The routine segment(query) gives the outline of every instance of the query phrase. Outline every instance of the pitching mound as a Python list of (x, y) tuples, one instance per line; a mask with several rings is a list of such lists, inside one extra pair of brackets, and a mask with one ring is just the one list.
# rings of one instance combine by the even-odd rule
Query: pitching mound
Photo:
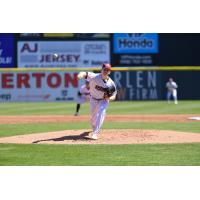
[(25, 135), (14, 136), (2, 138), (0, 138), (0, 143), (13, 143), (34, 144), (132, 144), (167, 143), (187, 143), (200, 142), (200, 134), (180, 132), (173, 131), (155, 130), (144, 130), (122, 129), (114, 129), (110, 130), (110, 129), (105, 130), (105, 129), (100, 132), (98, 140), (94, 140), (90, 139), (91, 133), (87, 130), (69, 130), (53, 132), (41, 133)]

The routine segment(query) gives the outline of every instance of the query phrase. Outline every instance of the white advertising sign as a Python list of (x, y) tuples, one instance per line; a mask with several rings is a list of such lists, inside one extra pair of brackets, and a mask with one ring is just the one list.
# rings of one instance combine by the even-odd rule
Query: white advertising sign
[(17, 59), (18, 57), (18, 67), (25, 67), (29, 68), (34, 67), (38, 68), (49, 67), (57, 67), (61, 68), (68, 67), (97, 67), (105, 62), (110, 62), (110, 45), (109, 41), (44, 41), (40, 42), (36, 41), (19, 41), (18, 44)]
[(78, 81), (76, 72), (48, 72), (43, 71), (39, 72), (0, 72), (0, 102), (10, 101), (15, 102), (21, 101), (24, 102), (51, 101), (49, 102), (60, 101), (73, 101), (77, 98), (77, 94), (80, 87), (84, 82)]

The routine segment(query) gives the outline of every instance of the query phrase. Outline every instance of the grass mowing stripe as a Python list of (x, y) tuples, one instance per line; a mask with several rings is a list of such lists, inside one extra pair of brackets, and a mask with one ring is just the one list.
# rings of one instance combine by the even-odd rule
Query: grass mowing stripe
[[(87, 129), (91, 130), (89, 122), (85, 122), (73, 123), (67, 122), (69, 123), (48, 123), (26, 124), (1, 124), (0, 127), (0, 137), (10, 136), (15, 135), (19, 135), (43, 132), (59, 131), (64, 130), (74, 130)], [(136, 122), (132, 123), (126, 122), (105, 122), (102, 128), (107, 129), (145, 129), (166, 130), (172, 130), (176, 131), (189, 132), (200, 133), (200, 123), (196, 122), (179, 123), (163, 122)]]
[(196, 113), (200, 113), (200, 109), (198, 109), (197, 105), (176, 105), (172, 104), (168, 105), (167, 103), (161, 103), (159, 104), (155, 103), (155, 105), (146, 103), (146, 104), (139, 105), (141, 104), (136, 104), (136, 106), (132, 105), (133, 106), (127, 105), (126, 104), (123, 108), (123, 105), (118, 107), (112, 107), (112, 104), (108, 109), (108, 113), (116, 114), (120, 113), (120, 114), (124, 113), (129, 114), (185, 114), (183, 113), (187, 114), (192, 113), (190, 114)]
[(200, 133), (200, 123), (198, 122), (186, 122), (182, 123), (170, 122), (131, 122), (133, 123), (125, 122), (117, 122), (115, 123), (105, 123), (103, 126), (103, 128), (107, 128), (112, 129), (112, 128), (119, 129), (144, 129), (163, 130), (170, 130), (186, 132)]
[[(29, 112), (27, 111), (31, 112), (29, 111), (33, 112), (31, 111), (39, 111), (41, 112), (46, 110), (48, 111), (60, 109), (65, 109), (70, 108), (71, 110), (72, 105), (67, 105), (68, 104), (64, 105), (56, 105), (44, 106), (40, 106), (42, 107), (35, 105), (37, 106), (33, 106), (27, 107), (28, 106), (22, 107), (24, 106), (16, 107), (5, 108), (4, 107), (5, 111), (10, 112), (17, 112), (15, 111), (21, 112), (25, 112), (23, 111)], [(4, 110), (1, 108), (2, 109), (1, 112)]]
[[(55, 103), (37, 104), (39, 105), (30, 103), (20, 105), (20, 104), (16, 106), (12, 106), (8, 108), (7, 107), (3, 108), (0, 109), (0, 115), (57, 115), (70, 115), (74, 114), (76, 104), (71, 102), (68, 102), (64, 103)], [(85, 104), (81, 107), (81, 113), (83, 112), (87, 114), (89, 114), (89, 103)]]
[(200, 165), (200, 144), (157, 144), (125, 145), (28, 145), (0, 144), (0, 166), (10, 166), (35, 166), (33, 165), (40, 166), (89, 166), (191, 166)]
[[(108, 108), (107, 113), (112, 114), (200, 114), (200, 101), (179, 101), (178, 105), (171, 104), (167, 104), (166, 101), (129, 101), (131, 102), (125, 101), (119, 101), (117, 102), (111, 102)], [(44, 103), (38, 102), (40, 103), (4, 103), (0, 104), (0, 115), (40, 115), (38, 114), (45, 115), (51, 114), (56, 115), (56, 114), (63, 115), (70, 115), (74, 114), (75, 110), (76, 104), (75, 102), (42, 102)], [(81, 110), (81, 114), (89, 114), (89, 103), (86, 104), (82, 105)]]
[(65, 130), (76, 130), (85, 129), (89, 129), (90, 127), (89, 123), (83, 122), (81, 122), (76, 124), (68, 123), (46, 123), (28, 124), (14, 124), (6, 125), (4, 124), (0, 125), (0, 137), (10, 136), (17, 135), (21, 135), (34, 133), (58, 131)]

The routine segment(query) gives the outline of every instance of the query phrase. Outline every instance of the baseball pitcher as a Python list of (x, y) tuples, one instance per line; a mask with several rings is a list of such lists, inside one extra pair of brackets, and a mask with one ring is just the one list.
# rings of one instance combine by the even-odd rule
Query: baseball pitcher
[(111, 65), (109, 64), (103, 64), (102, 66), (101, 73), (84, 72), (80, 72), (78, 75), (78, 79), (80, 79), (84, 78), (89, 81), (90, 89), (90, 103), (91, 121), (92, 131), (93, 129), (92, 135), (92, 139), (96, 140), (100, 131), (100, 129), (103, 123), (108, 105), (110, 100), (115, 100), (117, 92), (115, 83), (113, 81), (109, 76), (111, 72)]

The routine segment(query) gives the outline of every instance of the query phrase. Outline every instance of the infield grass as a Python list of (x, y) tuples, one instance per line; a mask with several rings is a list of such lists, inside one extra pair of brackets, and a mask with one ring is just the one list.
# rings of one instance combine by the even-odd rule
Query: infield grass
[[(152, 166), (191, 166), (200, 165), (200, 143), (193, 143), (191, 144), (150, 144), (128, 145), (59, 145), (37, 144), (0, 144), (0, 166), (6, 166), (61, 166), (65, 165), (80, 166)], [(161, 101), (131, 101), (129, 102), (112, 102), (107, 111), (108, 114), (118, 114), (116, 115), (135, 114), (194, 114), (194, 116), (200, 116), (200, 101), (180, 101), (178, 105), (171, 104)], [(76, 104), (71, 102), (49, 103), (0, 103), (0, 116), (14, 115), (18, 116), (23, 115), (70, 115), (74, 114)], [(25, 134), (72, 129), (76, 130), (81, 129), (90, 129), (89, 122), (70, 123), (62, 123), (57, 123), (18, 124), (0, 124), (0, 137)], [(182, 122), (132, 122), (112, 122), (104, 121), (103, 129), (148, 129), (171, 130), (200, 133), (200, 121)], [(81, 114), (89, 114), (89, 104), (84, 104), (81, 109)]]
[[(111, 102), (107, 110), (107, 113), (112, 114), (119, 114), (117, 115), (124, 114), (200, 114), (200, 101), (179, 101), (178, 105), (173, 104), (169, 104), (164, 101), (124, 101), (122, 102)], [(72, 102), (52, 102), (54, 103), (48, 102), (41, 102), (37, 103), (0, 103), (0, 115), (73, 115), (75, 112), (76, 103)], [(89, 114), (89, 103), (87, 103), (81, 106), (81, 114)]]
[[(85, 122), (73, 123), (68, 122), (70, 123), (53, 123), (21, 124), (0, 124), (0, 137), (29, 134), (34, 133), (38, 133), (55, 131), (68, 130), (75, 130), (86, 129), (91, 130), (89, 122)], [(165, 130), (172, 130), (185, 132), (189, 132), (200, 133), (200, 123), (198, 122), (188, 122), (180, 123), (172, 122), (174, 123), (168, 122), (132, 122), (134, 123), (126, 122), (105, 122), (102, 128), (107, 129), (144, 129)]]

